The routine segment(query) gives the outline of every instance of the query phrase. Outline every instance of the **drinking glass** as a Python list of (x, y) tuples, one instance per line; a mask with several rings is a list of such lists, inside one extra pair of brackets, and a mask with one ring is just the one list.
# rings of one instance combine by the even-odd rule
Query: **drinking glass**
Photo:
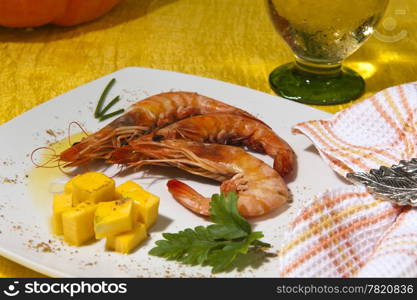
[(375, 27), (381, 19), (390, 0), (266, 0), (271, 19), (278, 32), (295, 54), (295, 62), (283, 65), (277, 68), (270, 74), (269, 81), (272, 88), (277, 94), (285, 98), (308, 104), (327, 105), (344, 103), (357, 98), (363, 94), (365, 87), (365, 81), (359, 74), (349, 68), (342, 66), (342, 61), (355, 51), (372, 35)]

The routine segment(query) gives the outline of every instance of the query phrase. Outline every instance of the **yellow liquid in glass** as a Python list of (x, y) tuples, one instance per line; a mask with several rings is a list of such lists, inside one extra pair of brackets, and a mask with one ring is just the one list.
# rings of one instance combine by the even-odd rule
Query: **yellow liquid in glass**
[(389, 0), (267, 0), (271, 17), (274, 24), (277, 30), (291, 48), (297, 57), (307, 62), (318, 64), (339, 64), (344, 59), (358, 49), (374, 31), (375, 27), (384, 13)]

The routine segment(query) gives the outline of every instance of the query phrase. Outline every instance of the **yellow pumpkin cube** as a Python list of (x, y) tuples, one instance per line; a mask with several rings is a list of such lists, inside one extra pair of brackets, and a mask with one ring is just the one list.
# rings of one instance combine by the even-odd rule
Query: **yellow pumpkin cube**
[(94, 238), (94, 214), (98, 205), (89, 201), (85, 201), (76, 206), (63, 212), (62, 215), (63, 232), (65, 241), (72, 245), (79, 246), (89, 241)]
[(144, 190), (141, 186), (136, 183), (132, 181), (128, 181), (121, 185), (116, 188), (116, 193), (120, 198), (131, 199), (133, 200), (134, 208), (134, 220), (145, 224), (146, 228), (148, 228), (153, 225), (156, 221), (158, 215), (158, 211), (160, 199), (156, 196)]
[(110, 250), (114, 250), (117, 252), (127, 254), (131, 252), (134, 249), (142, 242), (147, 238), (146, 226), (141, 223), (136, 223), (132, 230), (116, 235), (108, 236), (106, 240), (106, 249)]
[(138, 197), (134, 199), (134, 208), (136, 216), (135, 219), (140, 222), (145, 224), (146, 228), (148, 228), (155, 224), (158, 216), (158, 213), (160, 198), (146, 191), (140, 192)]
[(90, 172), (75, 177), (72, 182), (72, 195), (73, 205), (76, 205), (84, 201), (87, 201), (95, 203), (113, 200), (115, 189), (115, 184), (114, 180), (110, 178), (103, 174), (96, 172)]
[(64, 186), (64, 192), (70, 194), (73, 192), (73, 183), (76, 178), (80, 176), (81, 175), (78, 175), (72, 178), (67, 182), (66, 183)]
[(116, 196), (121, 197), (125, 194), (133, 192), (140, 192), (145, 190), (138, 184), (130, 180), (122, 184), (117, 187), (115, 193), (116, 191)]
[(51, 220), (52, 230), (53, 234), (58, 235), (63, 235), (62, 214), (63, 212), (69, 209), (71, 209), (72, 205), (72, 195), (70, 194), (56, 194), (54, 195), (53, 204), (53, 214)]
[(111, 235), (115, 235), (127, 231), (131, 230), (133, 226), (133, 209), (132, 200), (128, 199), (123, 199), (119, 200), (99, 203), (95, 214), (94, 221), (94, 227), (96, 238), (102, 238)]

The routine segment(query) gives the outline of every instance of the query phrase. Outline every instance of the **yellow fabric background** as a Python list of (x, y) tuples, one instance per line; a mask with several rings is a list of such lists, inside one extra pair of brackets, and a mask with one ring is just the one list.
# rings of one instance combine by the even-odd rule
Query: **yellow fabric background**
[[(230, 82), (271, 93), (267, 80), (269, 74), (276, 66), (292, 60), (292, 54), (274, 30), (268, 18), (263, 0), (127, 0), (107, 15), (93, 22), (69, 28), (48, 26), (34, 29), (14, 29), (0, 28), (0, 124), (49, 99), (113, 71), (129, 66), (142, 66), (189, 73)], [(417, 0), (392, 0), (384, 21), (378, 28), (378, 36), (374, 37), (346, 61), (346, 65), (355, 69), (365, 76), (367, 83), (366, 97), (389, 86), (417, 80), (417, 25)], [(32, 277), (41, 275), (0, 257), (0, 277)], [(318, 108), (333, 112), (338, 111), (348, 105)]]

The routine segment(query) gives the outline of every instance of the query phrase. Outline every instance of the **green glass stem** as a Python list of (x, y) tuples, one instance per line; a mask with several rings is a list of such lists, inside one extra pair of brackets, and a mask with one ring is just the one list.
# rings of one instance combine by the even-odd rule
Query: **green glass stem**
[(285, 98), (307, 104), (326, 105), (342, 104), (358, 98), (362, 95), (365, 89), (365, 81), (360, 75), (351, 69), (343, 66), (341, 64), (328, 66), (320, 66), (297, 61), (295, 62), (283, 65), (274, 70), (270, 75), (269, 80), (271, 87), (277, 94)]

